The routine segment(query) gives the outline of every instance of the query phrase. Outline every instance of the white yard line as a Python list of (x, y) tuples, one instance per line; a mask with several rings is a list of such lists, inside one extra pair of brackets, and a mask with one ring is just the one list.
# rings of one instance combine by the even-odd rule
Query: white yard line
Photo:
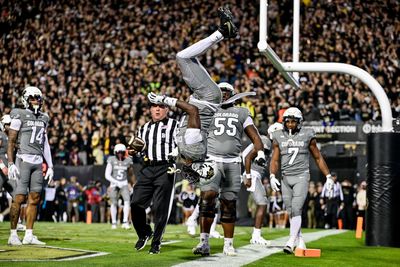
[[(265, 247), (257, 245), (247, 245), (237, 249), (238, 256), (226, 256), (222, 253), (212, 254), (208, 257), (200, 257), (196, 260), (190, 261), (173, 266), (178, 267), (203, 267), (207, 264), (211, 264), (214, 266), (227, 266), (231, 267), (242, 266), (258, 260), (278, 252), (282, 252), (282, 249), (288, 238), (289, 237), (284, 237), (273, 240), (270, 247)], [(314, 241), (327, 236), (334, 235), (345, 232), (345, 230), (325, 230), (316, 232), (308, 233), (303, 233), (303, 237), (305, 242), (309, 242)], [(212, 247), (211, 250), (212, 253)]]

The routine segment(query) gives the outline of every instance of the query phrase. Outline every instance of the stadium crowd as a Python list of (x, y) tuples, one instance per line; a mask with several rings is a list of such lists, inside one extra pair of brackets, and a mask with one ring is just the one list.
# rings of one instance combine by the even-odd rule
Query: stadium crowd
[[(180, 98), (188, 98), (189, 90), (181, 78), (175, 59), (176, 52), (196, 41), (188, 36), (204, 36), (217, 28), (203, 26), (217, 22), (216, 9), (223, 4), (229, 3), (240, 27), (240, 38), (227, 42), (207, 53), (203, 63), (216, 81), (229, 81), (238, 92), (257, 91), (257, 97), (244, 100), (242, 104), (248, 106), (261, 132), (278, 118), (279, 111), (287, 105), (301, 107), (306, 120), (318, 120), (329, 122), (340, 120), (355, 120), (359, 121), (380, 120), (381, 116), (378, 103), (368, 88), (358, 80), (345, 75), (327, 74), (307, 74), (300, 79), (303, 89), (296, 92), (257, 50), (258, 34), (258, 1), (214, 1), (212, 6), (208, 1), (66, 1), (48, 0), (16, 1), (1, 1), (0, 30), (0, 113), (4, 114), (17, 105), (20, 93), (27, 84), (39, 86), (45, 97), (45, 109), (52, 119), (48, 134), (55, 164), (71, 165), (103, 164), (115, 145), (149, 118), (146, 94), (152, 91)], [(372, 74), (384, 88), (391, 102), (394, 118), (400, 115), (399, 78), (399, 47), (400, 25), (399, 21), (400, 5), (398, 1), (319, 1), (303, 0), (301, 11), (301, 46), (300, 61), (329, 61), (353, 64)], [(291, 61), (292, 1), (269, 1), (269, 43), (284, 61)], [(171, 112), (171, 116), (180, 118), (179, 112)]]

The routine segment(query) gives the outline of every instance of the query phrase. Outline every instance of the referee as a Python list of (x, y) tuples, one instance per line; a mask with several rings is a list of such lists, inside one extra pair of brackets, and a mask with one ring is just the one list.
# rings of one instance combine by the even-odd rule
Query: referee
[[(132, 221), (139, 239), (134, 247), (139, 251), (144, 248), (148, 240), (153, 237), (149, 254), (158, 254), (160, 251), (161, 240), (170, 214), (173, 201), (175, 178), (175, 173), (169, 174), (167, 172), (169, 167), (174, 167), (174, 163), (169, 160), (168, 156), (176, 146), (176, 132), (178, 124), (176, 120), (167, 117), (168, 111), (168, 107), (162, 104), (151, 104), (150, 111), (152, 119), (141, 127), (138, 132), (138, 137), (146, 141), (146, 147), (142, 153), (143, 157), (143, 166), (137, 176), (137, 182), (134, 187), (134, 191), (131, 205)], [(145, 209), (149, 207), (152, 202), (152, 206), (154, 225), (154, 232), (146, 221), (146, 216)]]

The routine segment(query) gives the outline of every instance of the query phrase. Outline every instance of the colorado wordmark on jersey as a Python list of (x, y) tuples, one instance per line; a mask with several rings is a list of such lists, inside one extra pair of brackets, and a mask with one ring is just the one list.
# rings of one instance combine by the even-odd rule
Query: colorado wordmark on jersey
[(10, 114), (12, 121), (15, 120), (19, 121), (20, 125), (19, 129), (13, 129), (11, 126), (11, 129), (19, 131), (17, 143), (18, 145), (18, 154), (42, 155), (44, 148), (44, 142), (46, 134), (49, 121), (49, 117), (46, 113), (40, 112), (36, 115), (31, 111), (27, 109), (13, 109)]
[(113, 178), (119, 181), (124, 181), (128, 179), (128, 170), (130, 166), (133, 166), (133, 162), (131, 157), (126, 158), (122, 161), (118, 160), (115, 156), (110, 156), (107, 161), (107, 163), (111, 164), (112, 168), (112, 172), (111, 174)]
[(312, 129), (306, 128), (302, 128), (296, 133), (290, 136), (287, 131), (281, 130), (277, 131), (273, 133), (273, 142), (275, 142), (279, 145), (281, 160), (281, 167), (283, 175), (295, 175), (309, 172), (309, 153), (310, 155), (309, 147), (310, 141), (315, 137), (315, 133)]
[(245, 128), (252, 123), (252, 121), (248, 109), (243, 107), (235, 107), (233, 106), (225, 109), (221, 108), (220, 107), (214, 115), (208, 133), (208, 144), (207, 149), (208, 155), (221, 158), (236, 158), (240, 156), (242, 145), (242, 136)]

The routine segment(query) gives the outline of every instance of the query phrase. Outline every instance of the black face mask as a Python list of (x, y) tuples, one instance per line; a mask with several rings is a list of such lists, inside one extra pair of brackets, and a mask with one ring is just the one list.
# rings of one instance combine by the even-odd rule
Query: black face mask
[(116, 152), (116, 156), (118, 160), (123, 161), (125, 157), (125, 152), (119, 151), (120, 152)]

